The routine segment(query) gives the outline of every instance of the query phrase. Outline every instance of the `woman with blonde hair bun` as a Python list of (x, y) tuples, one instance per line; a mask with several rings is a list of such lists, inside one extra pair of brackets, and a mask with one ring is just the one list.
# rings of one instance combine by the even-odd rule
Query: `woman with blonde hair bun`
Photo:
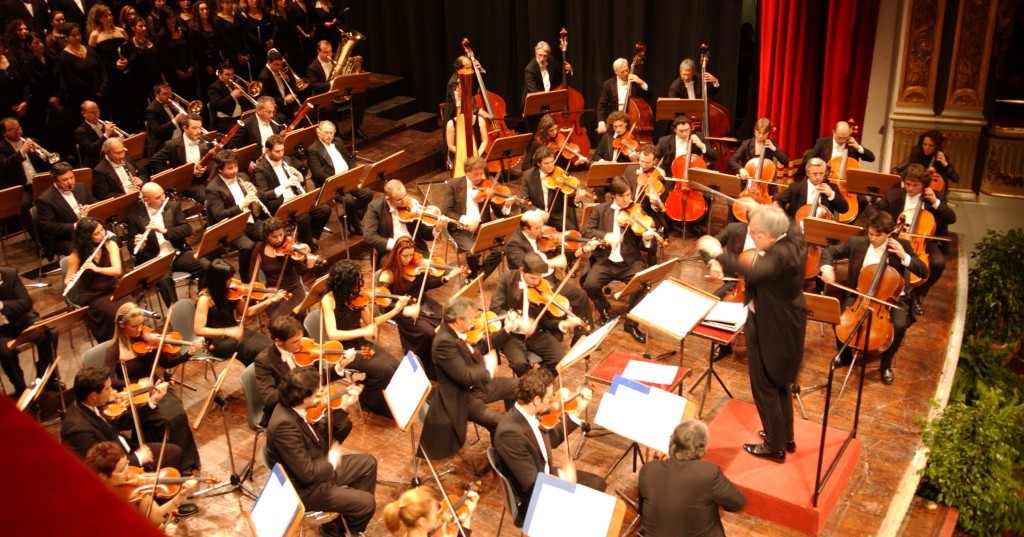
[[(383, 517), (386, 526), (392, 535), (398, 537), (426, 537), (434, 532), (438, 524), (440, 505), (436, 500), (431, 490), (421, 486), (405, 491), (398, 500), (390, 503), (384, 508)], [(471, 518), (479, 499), (478, 493), (474, 491), (468, 491), (465, 500), (461, 507), (465, 507), (468, 512), (460, 518), (465, 537), (471, 537)]]

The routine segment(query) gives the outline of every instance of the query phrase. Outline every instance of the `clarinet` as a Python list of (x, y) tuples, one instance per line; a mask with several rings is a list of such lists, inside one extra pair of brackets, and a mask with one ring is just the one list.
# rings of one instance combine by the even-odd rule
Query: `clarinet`
[(88, 258), (81, 260), (82, 265), (78, 271), (74, 274), (63, 292), (63, 296), (67, 296), (68, 294), (77, 283), (86, 270), (86, 263), (91, 260), (101, 251), (106, 241), (114, 237), (114, 233), (108, 231), (96, 248)]
[[(132, 254), (137, 256), (143, 246), (147, 240), (151, 229), (147, 227), (144, 232), (140, 241), (135, 247)], [(170, 198), (165, 198), (165, 200), (160, 207), (157, 214), (162, 214)], [(152, 223), (152, 217), (149, 222)]]
[(273, 214), (266, 206), (258, 196), (258, 192), (255, 186), (251, 182), (242, 180), (239, 177), (238, 182), (244, 186), (248, 192), (253, 194), (260, 208), (269, 216), (273, 216)]

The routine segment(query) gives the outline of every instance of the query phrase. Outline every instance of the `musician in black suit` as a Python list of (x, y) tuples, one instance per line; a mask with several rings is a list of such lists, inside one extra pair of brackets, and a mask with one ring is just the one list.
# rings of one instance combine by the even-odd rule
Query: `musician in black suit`
[(511, 197), (505, 201), (504, 205), (496, 209), (494, 203), (488, 200), (478, 204), (474, 199), (485, 177), (487, 164), (483, 157), (468, 157), (464, 164), (466, 176), (449, 180), (446, 188), (441, 209), (442, 213), (450, 220), (448, 227), (449, 235), (461, 252), (466, 253), (466, 261), (470, 271), (469, 280), (474, 279), (482, 270), (485, 280), (501, 261), (501, 253), (498, 248), (492, 249), (481, 265), (480, 259), (481, 254), (470, 254), (480, 225), (508, 215), (515, 200)]
[(641, 468), (638, 478), (638, 511), (642, 518), (644, 537), (663, 537), (680, 534), (681, 529), (685, 528), (684, 535), (696, 535), (712, 537), (725, 537), (720, 517), (719, 507), (733, 513), (746, 506), (747, 500), (743, 492), (730, 481), (716, 464), (701, 461), (706, 452), (708, 441), (708, 427), (701, 421), (691, 419), (677, 425), (671, 436), (668, 458), (663, 460), (656, 459), (649, 461)]
[(552, 49), (546, 41), (539, 41), (534, 48), (534, 56), (524, 69), (524, 76), (525, 82), (522, 96), (524, 103), (527, 95), (531, 93), (551, 91), (562, 84), (562, 72), (569, 73), (572, 67), (567, 62), (563, 62), (563, 69), (551, 69), (549, 63)]
[(193, 233), (192, 225), (187, 222), (179, 203), (166, 198), (163, 188), (158, 183), (147, 183), (141, 187), (141, 200), (125, 223), (131, 239), (129, 243), (135, 249), (146, 233), (145, 242), (136, 255), (136, 266), (140, 265), (162, 255), (174, 252), (175, 256), (168, 273), (156, 283), (166, 305), (171, 306), (177, 299), (175, 284), (170, 274), (174, 272), (187, 272), (199, 280), (198, 288), (202, 290), (205, 286), (203, 279), (206, 269), (211, 262), (205, 258), (197, 259), (187, 240)]
[[(213, 123), (218, 132), (227, 133), (241, 117), (243, 112), (252, 106), (240, 87), (232, 82), (235, 78), (235, 70), (231, 63), (225, 62), (218, 66), (217, 77), (207, 88), (208, 106), (213, 117)], [(253, 95), (249, 97), (255, 98), (257, 96)]]
[(80, 167), (93, 168), (99, 162), (103, 143), (110, 138), (116, 137), (116, 126), (111, 122), (100, 122), (100, 109), (94, 101), (84, 101), (81, 106), (81, 113), (84, 120), (74, 131), (73, 135), (78, 153)]
[[(309, 83), (308, 88), (310, 95), (319, 95), (331, 91), (331, 75), (335, 66), (333, 60), (333, 48), (330, 42), (326, 40), (320, 40), (317, 45), (317, 55), (306, 68), (306, 77)], [(332, 102), (327, 105), (316, 110), (317, 119), (338, 122), (340, 115), (338, 106)], [(358, 120), (357, 127), (361, 125), (362, 115), (360, 114), (356, 119)], [(363, 99), (365, 106), (365, 95), (362, 95)]]
[(87, 16), (90, 9), (96, 3), (92, 0), (49, 0), (51, 11), (61, 11), (65, 16), (65, 21), (69, 23), (76, 23), (82, 28), (86, 28)]
[[(0, 267), (0, 366), (11, 381), (14, 390), (12, 396), (15, 400), (28, 388), (19, 361), (19, 353), (8, 347), (8, 343), (17, 338), (20, 333), (40, 319), (39, 315), (34, 309), (33, 302), (15, 268)], [(35, 364), (35, 378), (41, 378), (53, 360), (53, 349), (56, 345), (57, 336), (47, 329), (33, 342), (38, 352), (38, 360)], [(58, 383), (56, 376), (50, 379), (47, 388), (56, 390)]]
[[(619, 212), (632, 204), (632, 189), (624, 177), (615, 177), (608, 186), (613, 199), (595, 207), (582, 231), (582, 237), (595, 240), (582, 248), (590, 250), (596, 247), (595, 241), (605, 241), (610, 247), (593, 250), (590, 268), (582, 285), (600, 314), (598, 324), (603, 325), (610, 319), (610, 304), (603, 291), (604, 287), (612, 281), (627, 281), (637, 273), (647, 268), (643, 254), (652, 249), (653, 231), (645, 231), (642, 236), (617, 224), (616, 217)], [(637, 322), (627, 318), (624, 324), (625, 331), (638, 342), (646, 343), (646, 336), (640, 331)], [(636, 291), (630, 298), (628, 309), (632, 309), (643, 297), (645, 293)]]
[[(872, 265), (877, 265), (887, 251), (887, 264), (895, 269), (903, 279), (907, 271), (922, 277), (927, 276), (927, 267), (913, 251), (908, 241), (889, 237), (895, 226), (892, 216), (886, 212), (878, 212), (868, 218), (867, 235), (852, 237), (844, 244), (830, 246), (822, 251), (819, 263), (822, 281), (832, 283), (836, 281), (834, 266), (835, 262), (844, 259), (849, 259), (846, 283), (846, 287), (857, 288), (860, 275), (863, 268)], [(880, 372), (882, 383), (892, 384), (895, 378), (892, 368), (892, 361), (901, 344), (907, 329), (915, 320), (910, 308), (910, 299), (905, 285), (904, 291), (899, 300), (901, 308), (890, 308), (889, 311), (893, 325), (894, 337), (888, 349), (881, 354)], [(857, 296), (847, 292), (843, 302), (844, 310), (855, 302)], [(842, 357), (842, 361), (848, 364), (853, 358), (848, 354)], [(842, 345), (837, 341), (837, 347)]]
[[(878, 212), (887, 212), (897, 221), (902, 213), (906, 218), (908, 228), (914, 218), (914, 211), (919, 205), (933, 217), (936, 224), (936, 236), (944, 236), (948, 234), (948, 226), (956, 222), (956, 212), (930, 188), (931, 179), (927, 170), (921, 164), (910, 164), (904, 172), (902, 184), (890, 189), (879, 199), (865, 210), (865, 215), (870, 216)], [(923, 315), (921, 303), (930, 289), (937, 281), (944, 271), (946, 263), (942, 249), (937, 241), (926, 241), (925, 252), (928, 256), (927, 279), (911, 292), (916, 315)]]
[[(669, 88), (667, 97), (671, 98), (692, 99), (703, 99), (702, 84), (695, 80), (696, 69), (697, 67), (693, 59), (687, 58), (682, 61), (679, 67), (679, 77), (672, 82)], [(710, 84), (708, 87), (709, 95), (716, 93), (720, 85), (719, 79), (709, 72), (705, 72), (703, 79)]]
[(267, 96), (273, 99), (277, 107), (276, 120), (282, 123), (288, 123), (298, 110), (299, 100), (295, 92), (294, 80), (290, 80), (291, 74), (283, 70), (284, 56), (278, 51), (272, 50), (267, 53), (267, 63), (259, 72), (257, 79), (263, 86), (259, 97)]
[[(607, 116), (606, 121), (609, 128), (600, 139), (594, 153), (591, 157), (591, 162), (628, 162), (635, 161), (638, 156), (636, 152), (622, 147), (616, 149), (614, 145), (617, 138), (620, 138), (630, 130), (632, 125), (632, 120), (627, 113), (615, 109)], [(599, 192), (599, 202), (603, 197), (605, 188), (596, 188), (594, 192)]]
[(745, 328), (748, 344), (748, 359), (752, 393), (763, 427), (765, 443), (744, 445), (744, 450), (757, 457), (781, 463), (785, 461), (787, 451), (795, 451), (790, 384), (795, 381), (803, 354), (806, 324), (806, 307), (803, 291), (806, 245), (799, 230), (792, 226), (784, 211), (777, 206), (765, 205), (751, 208), (748, 229), (756, 250), (753, 263), (748, 267), (711, 236), (698, 238), (697, 247), (720, 263), (723, 271), (740, 273), (745, 279), (745, 302), (748, 312)]
[[(61, 443), (83, 458), (94, 445), (106, 441), (113, 441), (123, 448), (131, 465), (152, 469), (155, 463), (155, 454), (160, 453), (161, 442), (140, 444), (137, 438), (127, 439), (117, 431), (134, 429), (134, 423), (130, 412), (126, 411), (119, 417), (111, 421), (100, 415), (100, 411), (111, 399), (112, 384), (110, 373), (105, 367), (82, 367), (75, 376), (74, 387), (76, 402), (69, 406), (61, 424)], [(159, 404), (167, 390), (167, 384), (158, 384), (149, 393), (149, 402), (136, 408), (141, 420), (148, 417)], [(161, 468), (180, 468), (182, 451), (179, 446), (169, 443), (164, 446)]]
[(498, 401), (504, 401), (506, 410), (511, 408), (514, 400), (515, 382), (512, 378), (496, 377), (497, 358), (495, 349), (481, 355), (478, 349), (462, 339), (474, 320), (483, 312), (468, 297), (455, 297), (444, 306), (442, 323), (432, 344), (432, 358), (438, 373), (438, 383), (430, 398), (430, 405), (423, 427), (421, 446), (429, 457), (439, 459), (449, 457), (465, 443), (468, 420), (483, 426), (490, 432), (493, 444), (495, 430), (502, 415), (486, 405)]
[[(264, 156), (254, 168), (253, 182), (269, 210), (276, 213), (284, 202), (305, 193), (305, 167), (284, 155), (284, 139), (278, 135), (274, 135), (267, 139)], [(315, 247), (330, 216), (330, 209), (325, 205), (314, 205), (305, 213), (298, 216), (296, 223), (298, 229), (297, 240)]]
[(244, 125), (225, 146), (232, 148), (239, 148), (254, 144), (258, 147), (264, 147), (267, 138), (275, 134), (280, 134), (286, 127), (274, 119), (278, 107), (271, 96), (262, 96), (257, 99), (256, 112), (243, 120)]
[(188, 190), (182, 194), (200, 203), (206, 202), (206, 183), (207, 167), (198, 165), (205, 154), (212, 149), (214, 145), (201, 139), (203, 127), (201, 118), (196, 114), (189, 114), (184, 123), (182, 136), (169, 141), (155, 154), (150, 157), (150, 166), (154, 174), (182, 166), (188, 163), (195, 163), (192, 182)]
[[(459, 76), (458, 71), (466, 69), (481, 68), (481, 63), (477, 60), (472, 61), (466, 56), (459, 56), (452, 65), (453, 73), (449, 79), (446, 88), (443, 125), (454, 118), (457, 109), (455, 101), (455, 91), (459, 86)], [(484, 110), (477, 110), (476, 114), (485, 118), (489, 118), (488, 113)], [(478, 89), (474, 78), (471, 90), (471, 95), (475, 95)]]
[(852, 127), (845, 121), (839, 121), (834, 126), (832, 136), (823, 137), (818, 139), (810, 152), (805, 158), (817, 157), (827, 162), (836, 157), (841, 157), (847, 147), (853, 149), (848, 152), (850, 158), (865, 162), (875, 162), (875, 155), (870, 150), (862, 146), (852, 135)]
[(67, 255), (71, 254), (75, 223), (88, 213), (88, 206), (98, 202), (83, 184), (76, 184), (74, 173), (71, 165), (65, 162), (58, 162), (51, 168), (50, 172), (54, 179), (53, 185), (45, 190), (36, 200), (38, 227), (40, 234), (39, 240), (43, 249), (43, 255), (51, 260), (56, 255)]
[(378, 466), (373, 456), (353, 453), (342, 455), (341, 444), (336, 441), (328, 447), (326, 419), (312, 425), (305, 422), (302, 416), (307, 408), (315, 403), (318, 374), (312, 368), (299, 368), (289, 372), (279, 391), (279, 402), (270, 419), (267, 432), (268, 457), (272, 462), (281, 464), (295, 488), (306, 509), (337, 512), (345, 521), (336, 520), (321, 527), (321, 535), (344, 536), (343, 526), (356, 536), (365, 530), (375, 511), (374, 493)]
[(576, 409), (565, 412), (569, 420), (563, 427), (562, 419), (554, 428), (547, 431), (542, 430), (537, 416), (549, 411), (556, 396), (551, 372), (543, 369), (529, 371), (520, 378), (515, 389), (515, 406), (506, 413), (499, 423), (492, 443), (498, 455), (502, 472), (512, 484), (516, 502), (519, 506), (519, 516), (514, 522), (518, 528), (522, 526), (538, 473), (557, 475), (562, 479), (603, 492), (607, 487), (606, 481), (598, 475), (583, 471), (577, 471), (572, 457), (566, 458), (563, 468), (555, 468), (552, 463), (552, 450), (567, 440), (567, 436), (580, 426), (580, 419), (592, 399), (591, 388), (583, 388), (578, 396)]
[[(744, 168), (747, 162), (760, 156), (761, 152), (765, 150), (765, 159), (770, 161), (777, 166), (786, 166), (789, 162), (788, 156), (778, 148), (775, 142), (770, 138), (773, 128), (771, 120), (767, 118), (760, 118), (755, 123), (753, 129), (754, 137), (744, 140), (730, 158), (728, 162), (728, 172), (737, 174), (744, 180), (750, 177), (750, 173)], [(808, 159), (813, 157), (808, 154)]]
[[(690, 119), (683, 114), (675, 118), (671, 126), (672, 133), (660, 138), (656, 146), (661, 151), (662, 169), (670, 172), (674, 177), (673, 165), (678, 157), (685, 155), (689, 142), (691, 154), (703, 158), (709, 168), (720, 157), (714, 146), (708, 145), (701, 134), (693, 131)], [(704, 216), (695, 224), (693, 231), (699, 235), (705, 232), (711, 211), (706, 211)], [(702, 193), (708, 208), (711, 204), (711, 194)], [(674, 184), (666, 184), (666, 189), (676, 188)]]
[(0, 119), (3, 135), (0, 139), (0, 188), (6, 188), (20, 186), (24, 189), (22, 200), (21, 222), (24, 228), (34, 235), (31, 218), (30, 209), (32, 205), (32, 189), (29, 181), (38, 173), (44, 173), (50, 166), (37, 155), (36, 150), (40, 147), (32, 140), (22, 140), (23, 131), (18, 120), (12, 117)]
[(629, 84), (633, 85), (628, 96), (646, 99), (649, 95), (649, 89), (646, 82), (634, 73), (630, 73), (630, 63), (624, 58), (618, 58), (613, 64), (613, 70), (616, 76), (606, 80), (603, 84), (596, 112), (598, 121), (597, 133), (604, 134), (607, 130), (606, 119), (610, 113), (616, 110), (624, 111), (622, 99), (626, 96)]
[(213, 160), (213, 177), (207, 186), (207, 200), (206, 205), (210, 226), (240, 214), (245, 210), (251, 211), (244, 233), (231, 243), (239, 250), (239, 273), (242, 280), (246, 282), (251, 281), (251, 260), (256, 241), (262, 240), (260, 222), (269, 217), (265, 205), (273, 196), (273, 192), (257, 193), (255, 186), (248, 182), (245, 175), (238, 171), (238, 156), (231, 150), (221, 150)]
[(427, 242), (434, 240), (432, 227), (420, 223), (417, 227), (416, 222), (404, 223), (398, 217), (398, 210), (419, 207), (418, 201), (408, 195), (403, 183), (396, 179), (391, 179), (384, 184), (384, 196), (374, 199), (368, 206), (362, 225), (364, 241), (377, 251), (378, 264), (382, 264), (398, 237), (417, 235), (413, 237), (417, 250), (424, 254), (428, 253)]
[[(293, 316), (287, 315), (276, 318), (272, 321), (269, 329), (274, 345), (269, 346), (257, 355), (254, 362), (254, 370), (259, 393), (264, 405), (263, 426), (268, 422), (279, 402), (279, 391), (285, 383), (289, 372), (300, 367), (295, 360), (295, 353), (301, 349), (304, 334), (302, 324)], [(331, 416), (334, 439), (342, 443), (352, 431), (352, 423), (348, 415), (348, 409), (357, 402), (361, 387), (353, 385), (349, 390), (347, 395), (343, 395), (340, 408), (333, 411)], [(345, 367), (358, 357), (357, 351), (353, 348), (348, 354), (344, 355), (334, 367), (336, 373), (343, 374)]]
[(806, 179), (792, 183), (787, 189), (774, 195), (773, 202), (783, 208), (792, 219), (796, 218), (797, 213), (802, 206), (813, 204), (815, 196), (819, 197), (819, 206), (826, 208), (834, 215), (841, 214), (849, 210), (849, 204), (843, 196), (831, 186), (827, 179), (827, 164), (822, 160), (816, 157), (807, 160), (805, 164)]
[[(731, 256), (739, 256), (743, 251), (755, 249), (755, 245), (749, 233), (747, 222), (738, 221), (729, 223), (721, 229), (714, 237)], [(736, 278), (738, 273), (725, 273), (720, 262), (711, 258), (704, 251), (698, 252), (708, 269), (711, 277), (720, 279), (725, 277)], [(732, 344), (715, 346), (711, 356), (712, 361), (717, 362), (733, 353)], [(738, 282), (734, 279), (725, 281), (712, 293), (721, 299), (735, 289)]]
[[(330, 121), (326, 120), (320, 122), (316, 130), (318, 139), (308, 147), (306, 160), (314, 183), (317, 187), (322, 187), (328, 178), (348, 170), (354, 167), (354, 159), (347, 149), (344, 142), (340, 137), (336, 137), (336, 125)], [(366, 212), (366, 208), (373, 199), (373, 191), (368, 188), (358, 188), (349, 192), (344, 192), (343, 200), (349, 229), (353, 235), (363, 235), (362, 227), (360, 223)]]
[(108, 138), (102, 145), (102, 158), (93, 170), (93, 196), (100, 201), (120, 196), (130, 192), (137, 192), (143, 184), (149, 181), (148, 173), (137, 165), (127, 153), (121, 138)]
[(544, 146), (537, 149), (532, 156), (535, 165), (525, 172), (522, 179), (520, 197), (529, 201), (534, 207), (549, 213), (548, 224), (552, 226), (557, 230), (562, 230), (564, 216), (564, 228), (570, 230), (579, 230), (577, 218), (576, 208), (582, 206), (582, 190), (577, 190), (567, 202), (565, 193), (558, 189), (548, 188), (544, 179), (554, 172), (556, 158), (553, 150), (549, 147)]
[(144, 114), (147, 137), (147, 155), (152, 155), (161, 149), (165, 143), (173, 138), (179, 138), (182, 134), (182, 127), (188, 115), (179, 110), (179, 106), (172, 105), (173, 93), (171, 86), (163, 81), (154, 85), (154, 100), (146, 107)]

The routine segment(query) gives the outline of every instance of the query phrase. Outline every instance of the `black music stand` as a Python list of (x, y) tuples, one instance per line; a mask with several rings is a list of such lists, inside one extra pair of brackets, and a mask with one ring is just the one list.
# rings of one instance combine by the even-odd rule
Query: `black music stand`
[(225, 247), (231, 242), (241, 236), (244, 232), (251, 213), (247, 210), (243, 210), (241, 214), (223, 221), (205, 230), (195, 255), (196, 258), (205, 257), (209, 255), (214, 251), (220, 248)]
[(386, 179), (388, 175), (394, 173), (400, 165), (405, 152), (404, 150), (400, 150), (395, 153), (373, 163), (359, 184), (357, 188), (364, 188), (368, 187), (379, 179), (382, 181)]
[[(261, 150), (256, 143), (254, 143), (234, 150), (238, 161), (239, 170), (247, 170), (250, 163), (256, 159), (261, 154)], [(212, 174), (211, 174), (208, 179), (212, 178)]]
[[(714, 197), (725, 196), (729, 202), (739, 197), (742, 190), (739, 177), (735, 175), (724, 174), (710, 169), (690, 168), (689, 175), (690, 186), (713, 195), (708, 207), (709, 215), (712, 213)], [(709, 220), (708, 232), (710, 233), (710, 215)]]
[[(804, 292), (807, 307), (806, 311), (808, 320), (835, 325), (841, 323), (841, 308), (839, 300), (833, 297)], [(808, 419), (800, 394), (828, 387), (827, 380), (825, 383), (803, 388), (795, 381), (791, 386), (791, 392), (796, 399), (804, 420)], [(852, 363), (843, 384), (844, 388), (850, 373), (853, 369)]]
[(284, 222), (297, 226), (299, 217), (307, 213), (313, 205), (320, 193), (318, 189), (314, 189), (303, 194), (292, 198), (286, 201), (279, 207), (274, 216)]
[(512, 166), (512, 159), (516, 157), (533, 158), (529, 155), (524, 155), (526, 149), (534, 135), (528, 134), (516, 135), (496, 139), (489, 147), (485, 157), (487, 162), (499, 161), (501, 165), (501, 173), (498, 175), (505, 174), (505, 183), (510, 182), (509, 171)]
[[(19, 411), (25, 411), (38, 397), (44, 390), (44, 388), (53, 374), (57, 369), (60, 359), (59, 355), (56, 355), (49, 367), (45, 370), (42, 377), (36, 378), (28, 388), (22, 393), (17, 402), (16, 406)], [(63, 399), (63, 394), (60, 394), (62, 401)]]
[(284, 149), (285, 155), (290, 156), (296, 152), (298, 147), (309, 147), (317, 138), (316, 132), (317, 124), (300, 129), (294, 130), (284, 135)]
[[(310, 96), (304, 103), (303, 106), (309, 106), (318, 111), (333, 105), (333, 101), (341, 95), (343, 90), (339, 89), (333, 89), (329, 88), (326, 92), (319, 94)], [(318, 121), (312, 126), (316, 127), (319, 123), (319, 112), (318, 114)]]
[[(14, 186), (0, 190), (0, 220), (17, 217), (21, 214), (21, 207), (24, 190), (21, 186)], [(5, 241), (0, 238), (0, 247), (2, 250), (5, 264), (9, 264), (7, 259)], [(4, 227), (4, 234), (6, 239), (6, 227)]]
[[(478, 228), (475, 241), (471, 249), (470, 253), (475, 254), (495, 248), (499, 248), (505, 244), (507, 237), (511, 235), (519, 226), (519, 222), (522, 215), (520, 214), (485, 223)], [(502, 261), (503, 263), (505, 254), (502, 250)]]
[[(353, 191), (358, 188), (366, 172), (364, 164), (355, 168), (339, 173), (326, 179), (315, 205), (323, 204), (334, 201), (335, 211), (338, 205), (336, 198), (339, 192), (343, 198), (345, 193)], [(348, 242), (349, 238), (348, 231), (348, 214), (344, 210), (344, 203), (339, 213), (342, 218), (341, 232), (347, 259), (351, 259)]]
[(141, 289), (148, 309), (153, 310), (149, 302), (149, 290), (154, 287), (157, 281), (169, 274), (176, 252), (171, 252), (153, 259), (136, 267), (131, 271), (123, 275), (119, 280), (110, 300), (116, 301)]
[(881, 196), (889, 189), (899, 184), (902, 180), (899, 175), (886, 173), (876, 172), (858, 169), (848, 169), (846, 175), (847, 191), (859, 194), (873, 196)]
[(523, 117), (527, 117), (544, 114), (555, 113), (562, 113), (568, 109), (568, 91), (564, 89), (545, 92), (536, 92), (527, 94), (524, 103)]
[[(619, 300), (623, 296), (642, 291), (646, 294), (650, 292), (653, 287), (666, 278), (671, 271), (680, 260), (677, 256), (669, 260), (636, 273), (627, 283), (623, 289), (613, 294), (614, 299)], [(647, 340), (644, 344), (645, 348), (643, 357), (658, 360), (677, 354), (675, 349), (667, 351), (652, 358), (649, 352), (650, 335), (648, 330)], [(682, 366), (682, 338), (679, 352), (680, 360), (680, 366)], [(632, 319), (639, 323), (640, 319)]]
[(614, 177), (623, 176), (625, 171), (630, 166), (634, 163), (616, 162), (598, 162), (590, 166), (587, 178), (587, 187), (591, 188), (606, 187)]
[[(684, 115), (699, 122), (703, 122), (704, 110), (704, 101), (700, 99), (664, 98), (658, 98), (656, 105), (656, 111), (655, 120), (660, 121), (674, 121), (675, 117), (680, 115)], [(694, 131), (699, 130), (694, 127)]]
[[(345, 96), (350, 97), (350, 104), (352, 101), (352, 97), (356, 94), (365, 94), (372, 72), (365, 71), (360, 73), (338, 76), (331, 81), (331, 93), (336, 91)], [(353, 104), (350, 116), (350, 120), (352, 151), (354, 155), (356, 151), (355, 148), (356, 130), (354, 122), (355, 113)]]
[[(81, 323), (84, 313), (90, 308), (86, 306), (41, 319), (21, 332), (16, 338), (8, 343), (8, 348), (12, 349), (25, 344), (34, 342), (44, 331), (59, 332), (65, 328), (69, 328)], [(57, 419), (46, 422), (41, 425), (46, 426), (62, 420), (66, 412), (66, 406), (63, 390), (59, 393), (60, 409)], [(56, 364), (57, 356), (57, 342), (55, 336), (51, 339), (51, 350)], [(59, 369), (54, 369), (58, 383), (62, 382)]]
[(152, 176), (150, 181), (159, 185), (167, 192), (176, 193), (180, 195), (184, 194), (190, 189), (192, 181), (195, 176), (195, 163), (186, 163), (186, 164), (161, 172)]

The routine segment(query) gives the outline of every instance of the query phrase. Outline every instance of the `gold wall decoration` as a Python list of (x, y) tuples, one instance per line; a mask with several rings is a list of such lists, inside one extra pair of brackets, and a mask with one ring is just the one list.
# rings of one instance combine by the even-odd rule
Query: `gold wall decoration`
[(995, 0), (964, 0), (960, 5), (953, 56), (945, 107), (957, 109), (981, 112), (984, 104), (984, 97), (997, 11), (999, 2)]
[(905, 32), (905, 42), (897, 104), (903, 106), (929, 108), (933, 107), (940, 44), (942, 36), (941, 32), (945, 0), (911, 0)]
[(1024, 198), (1024, 129), (992, 126), (988, 129), (990, 134), (985, 166), (980, 191), (986, 194), (1004, 197)]
[(955, 129), (948, 126), (936, 125), (925, 127), (910, 125), (894, 127), (891, 157), (890, 161), (894, 167), (902, 163), (911, 153), (921, 134), (933, 128), (937, 128), (946, 139), (941, 149), (960, 177), (960, 183), (948, 185), (951, 190), (960, 190), (967, 191), (971, 190), (976, 162), (976, 155), (980, 134), (979, 127), (960, 127), (965, 130)]

